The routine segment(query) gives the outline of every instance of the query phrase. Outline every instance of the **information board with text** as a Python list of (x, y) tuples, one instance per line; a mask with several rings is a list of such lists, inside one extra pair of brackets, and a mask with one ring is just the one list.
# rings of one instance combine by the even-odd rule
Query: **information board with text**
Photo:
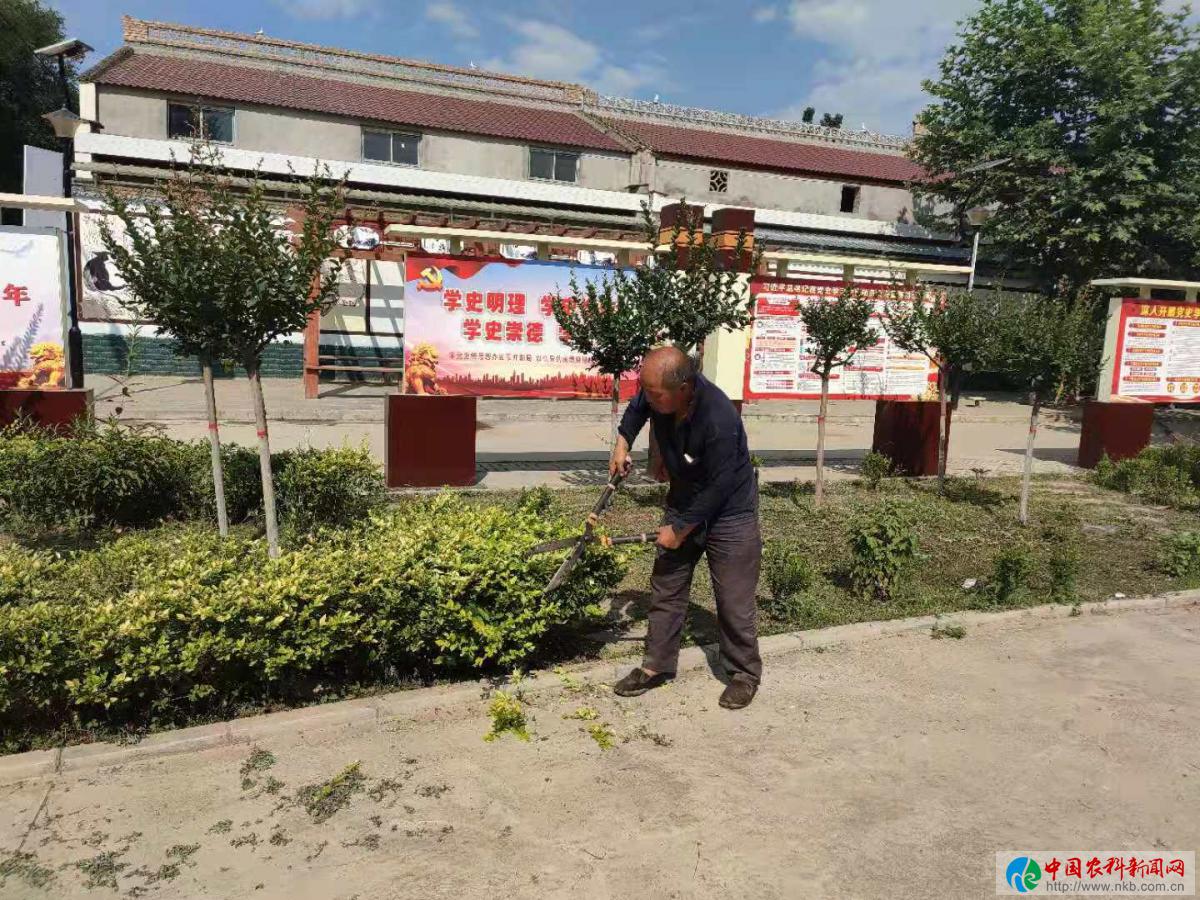
[(1124, 299), (1121, 303), (1111, 387), (1112, 398), (1149, 402), (1200, 403), (1200, 304), (1158, 300)]
[[(837, 301), (845, 287), (840, 283), (799, 280), (757, 279), (750, 283), (754, 314), (747, 356), (744, 395), (747, 400), (776, 399), (818, 399), (821, 388), (820, 378), (812, 370), (814, 358), (807, 344), (807, 335), (799, 307), (805, 304)], [(937, 371), (931, 360), (922, 353), (909, 353), (894, 345), (883, 330), (883, 317), (887, 302), (915, 302), (916, 294), (910, 289), (888, 285), (860, 284), (854, 289), (875, 303), (870, 325), (877, 338), (871, 346), (859, 347), (847, 364), (833, 369), (830, 379), (830, 399), (912, 399), (936, 396)]]

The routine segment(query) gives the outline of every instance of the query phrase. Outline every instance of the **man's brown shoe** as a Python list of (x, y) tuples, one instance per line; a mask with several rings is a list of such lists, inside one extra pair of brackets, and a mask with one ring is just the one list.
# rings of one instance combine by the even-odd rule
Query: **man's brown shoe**
[(640, 667), (635, 669), (614, 684), (613, 690), (617, 695), (625, 697), (634, 697), (639, 696), (654, 688), (658, 687), (675, 677), (673, 673), (658, 673), (651, 676)]
[(721, 707), (728, 709), (740, 709), (749, 705), (755, 697), (757, 690), (757, 684), (749, 679), (734, 677), (730, 681), (720, 697), (719, 703)]

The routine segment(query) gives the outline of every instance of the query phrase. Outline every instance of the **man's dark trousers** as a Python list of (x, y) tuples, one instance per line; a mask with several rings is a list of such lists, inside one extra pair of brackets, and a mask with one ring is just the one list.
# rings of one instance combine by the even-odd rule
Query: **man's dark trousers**
[(717, 519), (707, 530), (696, 529), (676, 551), (658, 548), (651, 581), (652, 594), (644, 668), (656, 672), (675, 673), (694, 569), (702, 555), (707, 555), (717, 607), (720, 650), (728, 675), (760, 681), (762, 670), (756, 627), (756, 591), (760, 568), (762, 545), (757, 513), (745, 513)]

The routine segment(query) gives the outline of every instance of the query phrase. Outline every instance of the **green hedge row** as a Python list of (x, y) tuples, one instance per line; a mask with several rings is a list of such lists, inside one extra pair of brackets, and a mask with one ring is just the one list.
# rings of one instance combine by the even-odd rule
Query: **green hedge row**
[[(15, 533), (116, 526), (145, 527), (167, 520), (216, 520), (209, 442), (205, 441), (177, 441), (149, 429), (102, 425), (81, 428), (72, 434), (21, 428), (0, 429), (0, 528)], [(303, 534), (321, 525), (346, 526), (362, 521), (387, 496), (381, 472), (365, 449), (346, 448), (327, 450), (306, 449), (272, 454), (280, 520), (286, 528)], [(231, 444), (222, 448), (228, 514), (231, 522), (242, 522), (261, 513), (262, 493), (257, 451)]]
[(99, 549), (63, 556), (11, 547), (0, 551), (0, 744), (11, 750), (26, 748), (51, 731), (183, 723), (199, 715), (230, 714), (246, 704), (311, 697), (316, 683), (346, 685), (393, 680), (397, 672), (451, 672), (517, 664), (544, 648), (553, 628), (601, 613), (600, 604), (624, 574), (620, 553), (591, 548), (565, 587), (546, 597), (542, 591), (562, 555), (529, 556), (534, 543), (568, 536), (573, 526), (547, 517), (532, 502), (513, 509), (471, 506), (448, 494), (379, 513), (357, 528), (324, 532), (274, 561), (267, 558), (265, 544), (240, 534), (223, 541), (207, 528), (177, 525), (129, 534)]
[(1141, 497), (1150, 502), (1186, 509), (1200, 508), (1200, 445), (1185, 443), (1148, 447), (1136, 457), (1116, 462), (1103, 458), (1093, 474), (1096, 482), (1102, 486)]

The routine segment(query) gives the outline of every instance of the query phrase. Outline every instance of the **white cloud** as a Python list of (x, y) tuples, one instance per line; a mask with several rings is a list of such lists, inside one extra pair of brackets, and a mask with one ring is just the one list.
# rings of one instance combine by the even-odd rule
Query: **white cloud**
[(467, 14), (450, 0), (431, 0), (426, 7), (425, 14), (426, 18), (446, 26), (455, 37), (465, 39), (474, 39), (479, 37), (480, 33), (479, 29)]
[(786, 16), (796, 36), (825, 45), (828, 54), (814, 66), (812, 87), (808, 99), (795, 108), (813, 104), (819, 112), (844, 112), (846, 128), (858, 128), (864, 123), (871, 129), (907, 134), (914, 114), (927, 102), (920, 81), (936, 73), (937, 63), (956, 32), (958, 22), (978, 8), (978, 0), (923, 0), (901, 3), (890, 0), (791, 0)]
[(775, 21), (779, 16), (779, 10), (775, 7), (769, 6), (767, 7), (760, 7), (755, 9), (752, 15), (753, 20), (757, 23), (765, 23)]
[(558, 25), (534, 21), (510, 22), (510, 26), (521, 38), (501, 66), (525, 75), (555, 80), (574, 81), (581, 80), (600, 62), (601, 54), (597, 46)]
[(558, 25), (534, 21), (510, 21), (507, 26), (518, 36), (518, 41), (505, 56), (486, 61), (486, 67), (541, 78), (587, 84), (603, 94), (630, 94), (651, 86), (662, 87), (665, 80), (665, 70), (655, 61), (623, 65), (616, 63), (597, 45)]
[(373, 13), (373, 4), (368, 0), (275, 0), (275, 3), (288, 13), (298, 18), (318, 20), (357, 17)]

